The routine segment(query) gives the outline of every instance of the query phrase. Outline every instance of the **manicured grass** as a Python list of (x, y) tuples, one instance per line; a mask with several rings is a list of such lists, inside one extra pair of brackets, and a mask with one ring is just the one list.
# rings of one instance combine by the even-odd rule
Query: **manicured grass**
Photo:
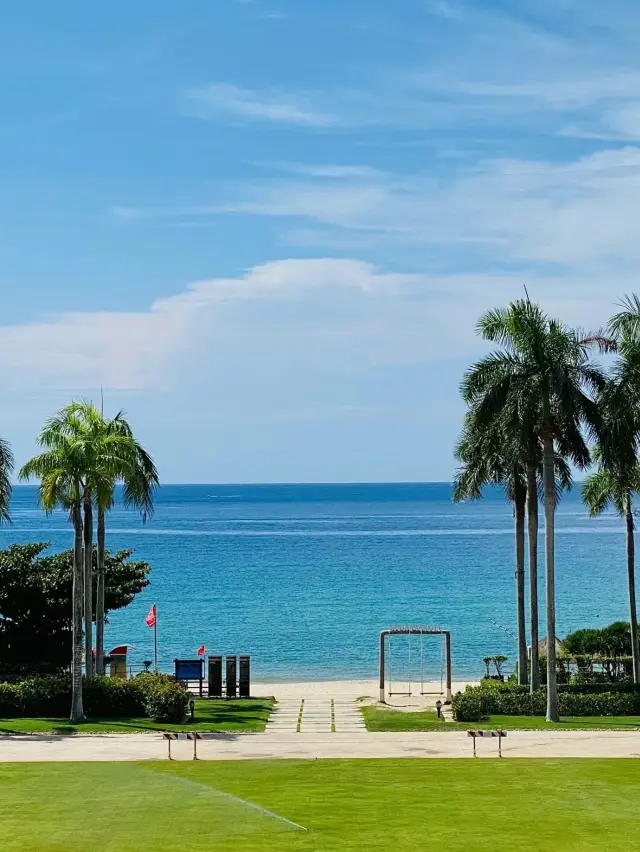
[(157, 723), (147, 718), (113, 719), (93, 719), (78, 725), (70, 725), (68, 720), (52, 718), (0, 719), (0, 735), (11, 733), (105, 733), (133, 733), (152, 730), (173, 731), (194, 730), (212, 732), (247, 732), (264, 731), (273, 703), (272, 699), (217, 700), (195, 700), (195, 722), (184, 725)]
[(467, 723), (445, 722), (437, 717), (435, 712), (421, 712), (409, 713), (383, 709), (373, 706), (361, 707), (367, 729), (374, 732), (395, 731), (448, 731), (473, 729), (538, 730), (620, 730), (640, 728), (640, 717), (564, 717), (559, 724), (547, 723), (543, 717), (523, 716), (493, 716), (486, 720), (476, 723)]
[[(86, 852), (89, 848), (113, 852), (172, 852), (193, 849), (275, 852), (335, 852), (339, 850), (392, 849), (396, 852), (436, 849), (458, 852), (625, 852), (633, 848), (640, 811), (640, 770), (635, 760), (405, 760), (193, 762), (129, 764), (0, 764), (0, 821), (3, 852)], [(258, 805), (307, 829), (302, 830), (246, 804)]]

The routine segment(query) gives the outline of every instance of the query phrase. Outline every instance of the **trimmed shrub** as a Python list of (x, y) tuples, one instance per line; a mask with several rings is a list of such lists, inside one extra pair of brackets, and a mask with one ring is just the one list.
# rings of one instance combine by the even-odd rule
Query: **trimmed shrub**
[(565, 693), (558, 696), (559, 711), (562, 715), (573, 716), (631, 716), (640, 714), (640, 694), (624, 692), (610, 692), (597, 694), (579, 694)]
[(189, 694), (185, 686), (173, 681), (156, 686), (148, 691), (145, 704), (146, 714), (155, 721), (169, 723), (181, 723), (184, 719), (189, 699)]
[(137, 675), (131, 682), (135, 684), (141, 691), (145, 695), (158, 688), (171, 684), (176, 683), (175, 678), (167, 674), (159, 673), (145, 672)]
[(636, 684), (630, 680), (613, 683), (609, 681), (579, 682), (572, 679), (571, 683), (558, 686), (558, 691), (575, 694), (627, 693), (640, 693), (640, 684)]
[[(186, 688), (167, 675), (145, 674), (130, 680), (113, 679), (105, 677), (95, 677), (85, 680), (83, 686), (83, 703), (86, 716), (96, 718), (126, 718), (148, 716), (159, 722), (181, 722), (184, 718), (189, 698)], [(0, 683), (0, 718), (18, 718), (67, 717), (71, 704), (71, 677), (67, 676), (36, 677), (16, 683)]]
[(9, 683), (0, 683), (0, 718), (15, 718), (23, 716), (22, 707), (22, 698), (19, 684)]
[(137, 717), (145, 716), (145, 696), (134, 680), (112, 679), (102, 676), (96, 676), (84, 682), (83, 691), (83, 704), (86, 715), (90, 717), (114, 718)]
[(28, 717), (51, 717), (64, 716), (69, 713), (71, 698), (71, 680), (69, 676), (54, 676), (50, 677), (33, 677), (18, 684), (22, 711), (21, 715)]
[(485, 696), (480, 688), (467, 687), (466, 692), (459, 692), (453, 695), (452, 700), (452, 708), (455, 721), (462, 722), (480, 722), (489, 715), (486, 709), (485, 702)]
[[(469, 722), (495, 715), (516, 716), (544, 716), (546, 712), (546, 687), (531, 693), (525, 687), (509, 684), (491, 684), (487, 681), (483, 681), (480, 687), (467, 687), (465, 693), (457, 693), (452, 702), (454, 717), (457, 721)], [(559, 713), (563, 716), (627, 716), (640, 715), (640, 688), (626, 685), (622, 689), (588, 693), (575, 691), (576, 687), (566, 687), (558, 693), (558, 701)]]

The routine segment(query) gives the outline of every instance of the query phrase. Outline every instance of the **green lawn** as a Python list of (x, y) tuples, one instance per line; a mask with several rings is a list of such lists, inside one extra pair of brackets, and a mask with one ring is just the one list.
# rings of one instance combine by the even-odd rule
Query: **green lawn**
[(213, 732), (248, 732), (263, 731), (274, 702), (270, 699), (218, 700), (195, 700), (195, 722), (185, 725), (161, 724), (147, 718), (113, 719), (93, 719), (78, 725), (70, 725), (68, 720), (56, 718), (0, 719), (0, 734), (17, 733), (129, 733), (150, 730), (174, 731), (193, 730)]
[(389, 731), (444, 731), (477, 729), (536, 730), (620, 730), (640, 728), (640, 717), (564, 717), (559, 724), (547, 723), (543, 717), (523, 716), (493, 716), (483, 722), (475, 723), (458, 723), (439, 720), (435, 712), (421, 712), (409, 713), (383, 709), (373, 706), (361, 707), (367, 729), (374, 732)]
[(455, 852), (624, 852), (633, 848), (640, 814), (640, 764), (634, 760), (407, 760), (190, 762), (130, 764), (0, 764), (0, 820), (3, 852), (87, 852), (181, 852), (185, 849), (285, 852), (392, 849), (397, 852), (439, 849)]

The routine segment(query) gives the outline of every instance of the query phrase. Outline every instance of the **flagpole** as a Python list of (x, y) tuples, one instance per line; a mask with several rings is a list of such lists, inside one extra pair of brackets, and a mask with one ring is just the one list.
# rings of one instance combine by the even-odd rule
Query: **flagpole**
[(158, 670), (157, 645), (157, 607), (156, 610), (156, 617), (154, 623), (154, 665), (155, 671), (157, 674)]

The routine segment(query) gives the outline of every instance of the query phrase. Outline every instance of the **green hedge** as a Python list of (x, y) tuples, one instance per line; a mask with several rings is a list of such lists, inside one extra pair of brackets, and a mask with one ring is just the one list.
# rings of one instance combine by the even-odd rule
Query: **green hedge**
[[(112, 679), (105, 677), (95, 677), (84, 680), (83, 693), (84, 710), (87, 716), (97, 718), (126, 718), (147, 716), (159, 722), (180, 723), (184, 718), (190, 695), (185, 687), (166, 675), (143, 674), (131, 680)], [(68, 715), (71, 703), (71, 681), (69, 676), (37, 677), (15, 683), (0, 683), (0, 718), (16, 718), (63, 717)]]
[[(452, 703), (454, 718), (461, 722), (477, 722), (494, 715), (517, 716), (523, 715), (534, 716), (544, 716), (546, 712), (546, 689), (537, 690), (532, 694), (524, 687), (502, 684), (497, 687), (488, 687), (484, 685), (477, 687), (467, 687), (464, 693), (458, 693), (453, 696)], [(625, 716), (640, 715), (640, 690), (630, 691), (613, 691), (597, 693), (576, 693), (572, 691), (563, 691), (558, 694), (559, 713), (563, 716)]]

